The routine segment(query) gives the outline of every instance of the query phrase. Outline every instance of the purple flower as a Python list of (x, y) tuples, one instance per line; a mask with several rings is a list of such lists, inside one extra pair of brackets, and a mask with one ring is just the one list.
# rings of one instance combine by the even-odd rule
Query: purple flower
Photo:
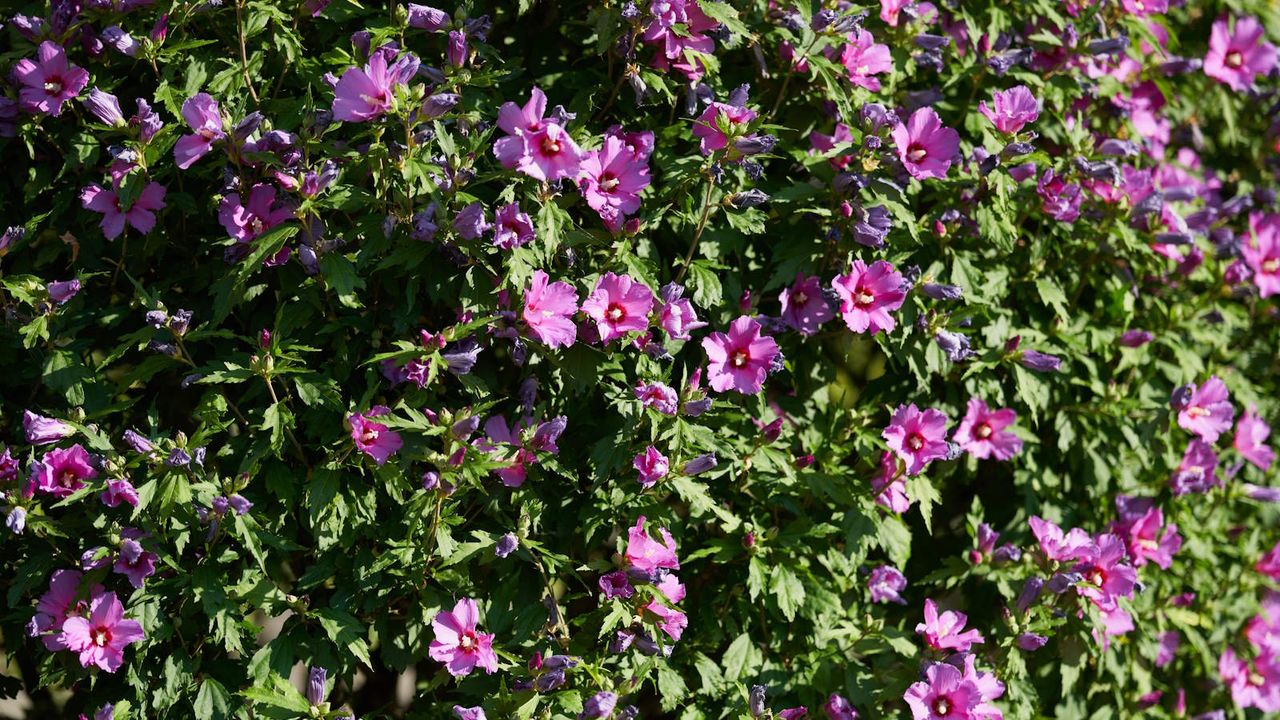
[(364, 122), (381, 116), (389, 110), (393, 102), (395, 85), (405, 82), (397, 77), (387, 65), (387, 59), (384, 53), (373, 53), (364, 68), (352, 67), (346, 69), (334, 88), (335, 96), (332, 109), (334, 119), (349, 122)]
[(713, 469), (718, 465), (718, 461), (714, 453), (707, 453), (698, 456), (687, 462), (682, 468), (681, 472), (685, 475), (690, 476), (694, 476)]
[(577, 716), (578, 720), (587, 720), (593, 718), (607, 718), (613, 714), (617, 701), (617, 695), (611, 692), (602, 691), (595, 694), (584, 703), (583, 709)]
[(1148, 331), (1137, 329), (1133, 329), (1125, 332), (1120, 336), (1119, 343), (1125, 347), (1136, 348), (1144, 345), (1154, 339), (1154, 334)]
[(118, 507), (121, 503), (125, 503), (133, 507), (137, 507), (139, 500), (136, 490), (128, 480), (120, 479), (112, 479), (107, 481), (107, 487), (100, 496), (100, 500), (105, 506), (113, 508)]
[(141, 544), (135, 539), (127, 538), (122, 540), (117, 558), (113, 566), (114, 572), (125, 575), (134, 588), (142, 588), (146, 578), (155, 573), (155, 561), (159, 558), (156, 554), (143, 550)]
[(881, 603), (890, 602), (905, 605), (906, 601), (901, 597), (901, 591), (907, 587), (907, 578), (894, 566), (882, 565), (872, 570), (867, 583), (872, 602)]
[(428, 6), (409, 3), (407, 9), (409, 26), (431, 32), (438, 32), (447, 26), (450, 22), (450, 17), (447, 12)]
[(45, 40), (38, 46), (36, 62), (26, 58), (19, 60), (13, 69), (13, 75), (22, 87), (19, 92), (20, 107), (25, 112), (32, 114), (60, 115), (64, 104), (77, 96), (87, 84), (89, 75), (84, 69), (69, 64), (62, 46)]
[(991, 121), (1002, 134), (1016, 134), (1027, 124), (1036, 120), (1040, 111), (1039, 103), (1029, 89), (1020, 85), (1012, 88), (994, 93), (992, 105), (988, 106), (985, 100), (979, 104), (979, 111)]
[(635, 591), (631, 584), (626, 572), (620, 570), (603, 575), (599, 578), (598, 585), (605, 598), (609, 599), (616, 598), (629, 598), (633, 596)]
[(452, 710), (458, 720), (487, 720), (484, 710), (478, 706), (467, 708), (457, 705), (455, 705)]
[(822, 281), (817, 276), (805, 277), (802, 273), (798, 273), (794, 285), (783, 290), (780, 296), (780, 302), (782, 307), (781, 318), (791, 327), (807, 337), (815, 334), (822, 325), (834, 317), (834, 313), (823, 297)]
[(459, 30), (455, 30), (448, 33), (448, 41), (446, 51), (446, 60), (452, 67), (459, 68), (463, 67), (466, 63), (468, 53), (467, 38), (465, 33)]
[(495, 555), (499, 558), (506, 558), (517, 549), (518, 544), (518, 540), (514, 533), (508, 532), (499, 538), (495, 545)]
[(499, 208), (495, 213), (493, 227), (494, 233), (493, 244), (498, 247), (507, 250), (526, 244), (536, 238), (533, 223), (529, 215), (521, 211), (518, 203), (510, 203)]
[(118, 99), (113, 95), (94, 87), (82, 102), (87, 110), (97, 119), (104, 124), (115, 127), (125, 126), (126, 122), (122, 114)]
[(1204, 59), (1203, 68), (1206, 75), (1225, 84), (1233, 90), (1240, 91), (1247, 89), (1257, 76), (1269, 74), (1277, 63), (1277, 52), (1275, 46), (1265, 40), (1265, 29), (1257, 19), (1250, 15), (1234, 20), (1234, 26), (1230, 27), (1227, 17), (1221, 17), (1214, 22), (1211, 31), (1209, 50)]
[(226, 137), (223, 127), (223, 122), (217, 102), (206, 93), (198, 93), (185, 101), (182, 107), (182, 116), (194, 133), (184, 136), (178, 140), (174, 147), (174, 155), (179, 169), (186, 169), (211, 150), (214, 143)]
[(653, 446), (649, 445), (645, 451), (635, 456), (633, 460), (633, 467), (637, 470), (639, 483), (647, 489), (653, 486), (669, 472), (669, 459)]
[(81, 281), (74, 279), (67, 281), (57, 281), (49, 283), (47, 287), (47, 291), (51, 300), (59, 305), (64, 304), (80, 292), (81, 286)]
[(1047, 643), (1048, 639), (1044, 636), (1028, 632), (1024, 632), (1017, 637), (1016, 644), (1022, 650), (1028, 652), (1032, 652), (1041, 648)]
[(36, 414), (26, 409), (23, 414), (22, 422), (26, 441), (33, 445), (48, 445), (70, 436), (76, 432), (75, 428), (69, 424), (62, 421)]
[(322, 667), (312, 666), (310, 669), (305, 694), (308, 703), (313, 706), (316, 706), (323, 702), (327, 696), (327, 670)]
[(849, 701), (844, 697), (838, 694), (832, 693), (822, 708), (828, 720), (857, 720), (858, 714)]
[(1018, 360), (1024, 367), (1040, 372), (1055, 372), (1059, 370), (1061, 365), (1061, 359), (1055, 356), (1033, 350), (1025, 350), (1019, 355)]
[(453, 227), (460, 237), (467, 240), (474, 240), (488, 231), (490, 226), (486, 219), (484, 206), (479, 202), (472, 202), (459, 211), (453, 221)]

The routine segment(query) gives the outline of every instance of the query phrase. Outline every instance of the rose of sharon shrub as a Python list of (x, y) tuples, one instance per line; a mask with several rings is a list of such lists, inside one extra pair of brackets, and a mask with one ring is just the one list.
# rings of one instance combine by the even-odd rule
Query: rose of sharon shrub
[(0, 616), (0, 690), (34, 718), (806, 718), (1259, 717), (1280, 711), (1280, 491), (1272, 426), (1280, 416), (1279, 10), (1264, 0), (1099, 1), (469, 0), (448, 6), (320, 0), (50, 0), (3, 7), (0, 149), (8, 163), (1, 194), (0, 485), (6, 608)]

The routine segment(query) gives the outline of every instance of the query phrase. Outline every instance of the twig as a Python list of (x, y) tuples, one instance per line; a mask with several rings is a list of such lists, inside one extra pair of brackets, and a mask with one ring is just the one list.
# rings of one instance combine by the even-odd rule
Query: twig
[(260, 108), (260, 102), (249, 76), (242, 11), (242, 4), (241, 0), (237, 0), (235, 5), (238, 35), (240, 59), (243, 78), (247, 89), (255, 105)]
[(711, 196), (714, 185), (713, 179), (708, 175), (704, 194), (702, 214), (693, 236), (690, 246), (685, 256), (684, 261), (675, 279), (676, 284), (680, 282), (686, 273), (698, 244), (699, 240), (708, 220), (711, 208)]

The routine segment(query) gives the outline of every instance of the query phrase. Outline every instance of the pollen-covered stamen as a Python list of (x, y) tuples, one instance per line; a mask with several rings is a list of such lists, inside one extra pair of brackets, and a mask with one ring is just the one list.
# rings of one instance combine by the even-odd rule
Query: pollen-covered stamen
[(855, 299), (856, 304), (860, 306), (866, 306), (872, 304), (875, 299), (874, 294), (870, 290), (863, 288), (856, 294)]
[(252, 233), (255, 235), (262, 233), (265, 228), (265, 225), (261, 218), (254, 217), (249, 223), (249, 227)]
[(474, 633), (470, 631), (467, 631), (462, 634), (459, 639), (459, 648), (466, 651), (474, 650), (477, 645), (477, 640)]
[(1228, 53), (1227, 53), (1224, 59), (1224, 65), (1230, 68), (1237, 69), (1241, 68), (1243, 66), (1244, 62), (1243, 54), (1238, 50), (1234, 50)]
[(367, 104), (373, 106), (379, 106), (387, 104), (387, 95), (383, 90), (372, 96), (363, 94), (359, 97)]
[(730, 365), (735, 368), (741, 368), (746, 366), (750, 359), (749, 353), (744, 349), (739, 349), (732, 352), (729, 357)]
[(934, 701), (932, 709), (935, 716), (945, 717), (951, 714), (952, 706), (948, 698), (944, 697), (939, 697)]
[(906, 155), (909, 160), (914, 163), (918, 163), (924, 160), (928, 155), (927, 149), (920, 145), (913, 142), (908, 148)]
[(988, 439), (993, 433), (992, 428), (986, 423), (979, 423), (974, 431), (974, 436), (980, 439)]
[(795, 305), (799, 306), (803, 306), (808, 303), (809, 298), (805, 292), (801, 291), (797, 291), (792, 298)]
[(56, 76), (48, 77), (44, 84), (44, 88), (47, 93), (56, 95), (62, 93), (65, 85), (62, 79)]
[(924, 438), (919, 433), (913, 433), (906, 439), (906, 444), (911, 451), (918, 451), (924, 446), (925, 442)]
[(627, 315), (625, 308), (619, 304), (616, 303), (609, 305), (605, 313), (606, 319), (612, 323), (618, 323), (625, 319)]
[(110, 643), (112, 636), (110, 629), (104, 626), (100, 626), (95, 628), (91, 635), (92, 642), (99, 647), (105, 647)]
[(1280, 258), (1271, 258), (1262, 263), (1261, 268), (1264, 273), (1273, 274), (1280, 272)]
[(558, 154), (561, 150), (561, 144), (549, 135), (542, 140), (541, 147), (543, 152), (549, 155)]
[(59, 484), (63, 487), (71, 487), (73, 483), (77, 480), (77, 476), (75, 472), (68, 469), (61, 473), (58, 478)]
[(1204, 417), (1210, 415), (1210, 411), (1205, 408), (1198, 406), (1192, 406), (1185, 411), (1192, 417)]
[(601, 189), (605, 191), (612, 191), (618, 187), (620, 183), (619, 179), (611, 174), (606, 173), (602, 177), (600, 184)]

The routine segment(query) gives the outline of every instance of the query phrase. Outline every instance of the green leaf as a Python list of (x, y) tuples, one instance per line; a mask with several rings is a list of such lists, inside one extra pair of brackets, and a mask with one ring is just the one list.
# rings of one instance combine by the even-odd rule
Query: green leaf
[(793, 572), (785, 566), (776, 565), (771, 576), (770, 589), (776, 599), (780, 610), (788, 621), (794, 620), (797, 612), (804, 603), (805, 595), (805, 590), (803, 585)]
[(345, 649), (366, 666), (371, 666), (368, 645), (364, 638), (365, 628), (355, 617), (345, 611), (334, 608), (322, 608), (314, 613), (331, 641), (340, 648)]
[(193, 708), (196, 720), (224, 720), (230, 717), (231, 710), (230, 706), (231, 697), (227, 690), (216, 680), (206, 677), (201, 683)]

